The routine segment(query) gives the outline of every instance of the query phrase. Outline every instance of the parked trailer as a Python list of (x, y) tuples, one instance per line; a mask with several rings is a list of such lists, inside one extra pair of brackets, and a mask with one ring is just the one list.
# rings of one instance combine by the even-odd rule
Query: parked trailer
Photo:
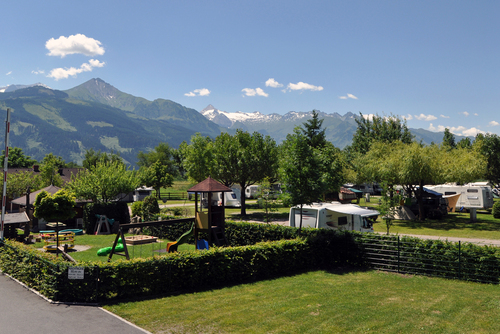
[[(380, 214), (378, 211), (364, 208), (354, 204), (342, 204), (339, 202), (333, 202), (329, 203), (316, 203), (312, 205), (304, 205), (302, 209), (302, 227), (327, 228), (338, 230), (347, 230), (365, 232), (373, 232), (373, 223)], [(300, 227), (300, 206), (295, 206), (290, 209), (289, 222), (289, 226), (296, 227)]]
[(456, 209), (489, 209), (493, 207), (493, 193), (490, 187), (486, 186), (478, 186), (469, 184), (463, 185), (452, 185), (444, 184), (442, 185), (426, 186), (426, 188), (433, 190), (446, 196), (450, 195), (461, 194), (456, 204)]

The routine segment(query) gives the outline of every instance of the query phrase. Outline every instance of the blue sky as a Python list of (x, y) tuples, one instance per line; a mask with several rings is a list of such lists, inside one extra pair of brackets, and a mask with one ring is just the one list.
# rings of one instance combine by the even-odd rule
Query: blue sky
[(406, 117), (409, 127), (443, 131), (445, 126), (458, 135), (474, 135), (480, 132), (500, 133), (500, 66), (500, 1), (194, 1), (19, 1), (3, 3), (0, 24), (0, 85), (43, 83), (55, 89), (69, 89), (90, 79), (99, 77), (122, 91), (151, 100), (163, 97), (200, 111), (210, 103), (220, 110), (285, 114), (289, 111), (309, 111), (314, 109), (343, 115), (348, 112)]

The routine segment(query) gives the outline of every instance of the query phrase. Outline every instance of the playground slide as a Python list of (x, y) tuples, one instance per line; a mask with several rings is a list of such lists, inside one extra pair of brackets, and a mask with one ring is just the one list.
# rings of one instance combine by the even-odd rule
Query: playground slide
[[(98, 256), (105, 256), (111, 253), (112, 247), (106, 247), (98, 250), (97, 253)], [(123, 247), (122, 239), (120, 238), (115, 248), (115, 252), (120, 252), (124, 251), (124, 245)]]
[(185, 243), (188, 239), (190, 236), (194, 234), (194, 223), (193, 223), (190, 229), (186, 232), (179, 238), (175, 241), (167, 243), (167, 252), (171, 253), (172, 252), (176, 252), (179, 245)]

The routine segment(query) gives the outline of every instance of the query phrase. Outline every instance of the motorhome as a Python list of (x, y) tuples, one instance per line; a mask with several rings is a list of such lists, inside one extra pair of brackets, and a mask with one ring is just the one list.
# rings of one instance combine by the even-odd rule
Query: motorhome
[(222, 199), (222, 193), (224, 196), (224, 205), (227, 207), (241, 207), (241, 203), (238, 197), (234, 191), (228, 192), (218, 193), (218, 198), (220, 202)]
[(443, 185), (426, 186), (426, 188), (433, 190), (446, 196), (460, 194), (460, 196), (456, 203), (456, 209), (489, 209), (493, 207), (493, 193), (490, 186), (478, 186), (471, 184), (462, 185), (442, 184)]
[[(373, 232), (373, 223), (380, 214), (378, 211), (364, 208), (354, 204), (342, 204), (339, 202), (332, 202), (330, 203), (316, 203), (312, 205), (304, 205), (302, 208), (302, 227), (323, 228), (328, 228), (338, 230), (345, 230), (365, 232)], [(289, 226), (296, 227), (300, 227), (301, 211), (300, 206), (295, 206), (290, 209), (289, 222)]]

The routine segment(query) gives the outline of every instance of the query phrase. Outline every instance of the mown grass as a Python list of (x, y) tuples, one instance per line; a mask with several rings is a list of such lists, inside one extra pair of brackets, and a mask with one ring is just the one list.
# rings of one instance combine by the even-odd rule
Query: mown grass
[[(77, 261), (89, 261), (106, 262), (109, 256), (98, 256), (97, 251), (102, 248), (112, 246), (117, 235), (80, 235), (75, 237), (75, 246), (88, 246), (89, 249), (82, 251), (69, 250), (69, 255)], [(164, 249), (166, 249), (168, 240), (159, 240), (155, 243), (153, 243), (138, 245), (127, 245), (130, 258), (145, 258), (165, 255)], [(195, 250), (195, 246), (188, 244), (181, 244), (178, 248), (179, 251), (191, 250)], [(41, 249), (44, 245), (43, 240), (42, 242), (33, 243), (33, 247)], [(120, 260), (125, 258), (118, 255), (113, 255), (112, 261)], [(133, 234), (127, 234), (124, 236), (130, 236)], [(55, 257), (57, 255), (53, 253)]]
[(497, 286), (418, 276), (408, 276), (371, 271), (338, 271), (334, 272), (316, 271), (295, 276), (235, 286), (216, 290), (178, 295), (152, 300), (106, 305), (104, 308), (153, 333), (364, 333), (368, 332), (379, 333), (500, 333), (500, 290)]

